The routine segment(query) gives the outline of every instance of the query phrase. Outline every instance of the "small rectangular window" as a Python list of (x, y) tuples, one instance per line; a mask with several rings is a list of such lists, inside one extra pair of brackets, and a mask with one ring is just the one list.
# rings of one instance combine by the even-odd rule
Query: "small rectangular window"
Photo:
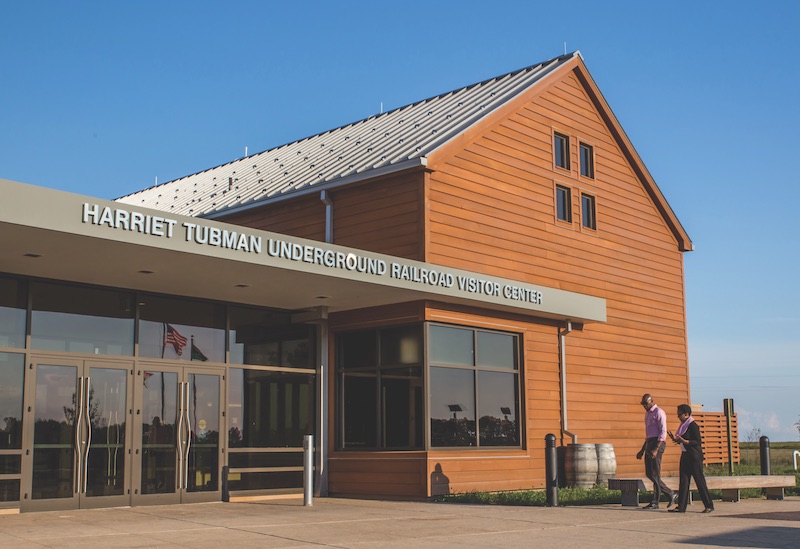
[(569, 154), (569, 137), (563, 134), (555, 133), (554, 136), (554, 156), (555, 166), (568, 170), (570, 169)]
[(587, 194), (582, 194), (581, 198), (582, 212), (582, 226), (592, 230), (596, 229), (596, 210), (595, 197)]
[(580, 143), (580, 175), (587, 178), (594, 178), (594, 160), (593, 147), (584, 143)]
[(571, 190), (567, 187), (556, 185), (556, 212), (558, 220), (567, 222), (571, 222)]

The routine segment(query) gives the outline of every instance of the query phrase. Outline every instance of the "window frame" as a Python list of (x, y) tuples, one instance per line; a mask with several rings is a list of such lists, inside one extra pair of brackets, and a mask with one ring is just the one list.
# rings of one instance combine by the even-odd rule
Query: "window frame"
[[(581, 228), (584, 230), (597, 231), (597, 207), (596, 196), (585, 192), (581, 192)], [(587, 225), (587, 202), (590, 207), (588, 212), (589, 216)]]
[[(336, 423), (335, 444), (337, 451), (369, 451), (376, 452), (399, 451), (420, 451), (425, 449), (427, 432), (425, 422), (426, 412), (424, 406), (425, 399), (424, 392), (427, 381), (425, 362), (426, 332), (424, 321), (415, 323), (379, 326), (355, 330), (345, 330), (335, 334), (335, 393), (337, 401), (335, 405)], [(419, 370), (419, 376), (409, 376), (409, 379), (418, 381), (421, 388), (421, 402), (414, 401), (415, 406), (422, 405), (422, 411), (416, 415), (414, 432), (418, 434), (419, 445), (414, 444), (407, 446), (397, 446), (387, 445), (387, 435), (384, 429), (386, 423), (384, 393), (384, 377), (389, 380), (393, 374), (405, 368)], [(346, 439), (347, 419), (346, 415), (347, 389), (346, 378), (360, 376), (374, 378), (374, 437), (375, 445), (348, 445)], [(385, 361), (383, 334), (394, 332), (401, 333), (404, 329), (419, 335), (417, 362), (391, 362)], [(375, 340), (373, 364), (365, 364), (353, 367), (343, 364), (343, 354), (345, 350), (341, 342), (348, 334), (367, 334)]]
[[(425, 354), (426, 419), (426, 449), (432, 451), (464, 451), (510, 449), (524, 449), (526, 444), (525, 432), (526, 432), (523, 395), (525, 394), (523, 385), (524, 379), (523, 335), (519, 333), (488, 329), (474, 326), (427, 322), (425, 330), (426, 349)], [(433, 390), (430, 379), (431, 368), (451, 369), (471, 372), (473, 376), (473, 400), (472, 404), (475, 408), (475, 446), (434, 446), (432, 442), (432, 432), (431, 395)], [(481, 444), (479, 407), (480, 397), (480, 375), (482, 373), (502, 373), (514, 376), (516, 394), (514, 396), (516, 408), (515, 412), (518, 444), (503, 446), (499, 445)], [(429, 353), (430, 339), (430, 329), (435, 326), (472, 331), (473, 346), (473, 365), (454, 364), (432, 361)], [(514, 367), (510, 369), (494, 366), (478, 365), (479, 352), (478, 345), (479, 333), (501, 334), (512, 337), (514, 344)]]
[[(579, 150), (578, 158), (579, 164), (578, 173), (581, 178), (593, 181), (595, 180), (595, 147), (591, 144), (583, 140), (579, 140), (578, 145), (578, 152)], [(584, 163), (584, 156), (583, 151), (588, 149), (588, 162), (589, 163)], [(588, 164), (587, 173), (584, 173), (584, 169)]]
[[(573, 222), (573, 197), (572, 199), (573, 191), (572, 186), (563, 183), (555, 182), (554, 185), (554, 216), (557, 223), (571, 226)], [(566, 194), (566, 219), (560, 217), (559, 204), (559, 191), (564, 190)]]
[[(553, 149), (553, 153), (552, 156), (554, 169), (571, 172), (571, 137), (568, 133), (555, 130), (553, 130), (553, 136), (551, 141)], [(557, 154), (560, 150), (563, 158), (563, 164), (559, 164), (558, 160), (559, 154)], [(557, 145), (559, 140), (562, 140), (563, 144), (562, 146)]]

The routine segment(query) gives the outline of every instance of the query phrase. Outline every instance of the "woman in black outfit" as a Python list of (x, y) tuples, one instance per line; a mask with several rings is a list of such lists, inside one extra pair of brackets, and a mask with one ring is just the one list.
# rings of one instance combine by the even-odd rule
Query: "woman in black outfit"
[(668, 435), (675, 444), (680, 444), (682, 451), (680, 461), (680, 482), (678, 502), (678, 506), (668, 511), (673, 512), (685, 512), (689, 499), (689, 489), (690, 479), (693, 478), (700, 496), (705, 506), (703, 513), (708, 513), (714, 511), (714, 505), (708, 490), (703, 470), (703, 454), (699, 427), (691, 416), (692, 411), (690, 406), (682, 403), (677, 410), (677, 414), (681, 423), (675, 434), (668, 430)]

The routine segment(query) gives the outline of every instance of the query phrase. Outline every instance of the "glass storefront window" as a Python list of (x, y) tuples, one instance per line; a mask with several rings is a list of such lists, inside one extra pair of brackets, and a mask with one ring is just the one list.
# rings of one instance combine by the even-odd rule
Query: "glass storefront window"
[(509, 334), (479, 331), (477, 335), (477, 364), (483, 367), (513, 370), (517, 369), (516, 347), (514, 343), (514, 336)]
[[(430, 396), (430, 441), (432, 447), (493, 446), (520, 446), (520, 441), (518, 349), (517, 335), (498, 332), (432, 325), (429, 330)], [(467, 356), (476, 358), (474, 366), (468, 363)]]
[(302, 447), (304, 435), (312, 433), (314, 426), (314, 375), (297, 373), (230, 368), (228, 378), (228, 411), (229, 447), (237, 448)]
[[(7, 353), (0, 353), (0, 450), (21, 449), (22, 441), (23, 395), (23, 388), (25, 363), (23, 354)], [(4, 474), (1, 468), (0, 474)]]
[(474, 366), (474, 355), (473, 330), (433, 325), (430, 329), (429, 350), (429, 359), (431, 363), (440, 363), (470, 366)]
[(378, 415), (377, 398), (377, 377), (376, 372), (372, 372), (356, 372), (344, 374), (342, 378), (342, 389), (341, 396), (343, 404), (344, 428), (342, 446), (349, 449), (358, 448), (377, 448), (377, 419)]
[(145, 295), (140, 297), (139, 356), (174, 360), (224, 362), (225, 358), (225, 311), (223, 305), (203, 302)]
[(233, 307), (229, 309), (230, 324), (229, 347), (229, 361), (233, 364), (242, 364), (315, 369), (315, 334), (313, 326), (299, 324), (292, 326), (289, 314), (267, 310)]
[(340, 402), (339, 411), (342, 430), (339, 434), (339, 446), (351, 449), (414, 449), (424, 447), (423, 344), (421, 324), (344, 333), (337, 335), (337, 364)]
[(465, 369), (430, 367), (430, 408), (431, 446), (475, 446), (477, 442), (475, 423), (475, 409), (474, 402), (475, 394), (474, 371)]
[(519, 428), (517, 414), (519, 407), (518, 398), (517, 375), (499, 372), (478, 371), (479, 401), (478, 409), (480, 410), (479, 427), (480, 442), (482, 446), (519, 446)]
[(31, 348), (41, 350), (108, 355), (132, 356), (134, 335), (134, 300), (132, 294), (120, 291), (48, 283), (32, 282), (30, 288), (32, 303), (31, 328)]
[(25, 344), (26, 326), (27, 296), (24, 281), (13, 279), (0, 278), (0, 348), (24, 348)]

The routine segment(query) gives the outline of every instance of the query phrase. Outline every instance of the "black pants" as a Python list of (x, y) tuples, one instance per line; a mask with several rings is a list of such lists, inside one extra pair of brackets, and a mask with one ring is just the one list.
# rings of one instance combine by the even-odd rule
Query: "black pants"
[[(666, 486), (661, 478), (661, 463), (666, 444), (663, 441), (659, 443), (658, 438), (648, 438), (645, 447), (646, 449), (644, 458), (645, 462), (645, 470), (647, 478), (651, 480), (654, 485), (653, 492), (653, 502), (659, 503), (662, 491), (670, 500), (675, 492)], [(658, 450), (655, 458), (652, 457), (652, 452), (656, 447)]]
[(689, 501), (689, 491), (690, 479), (693, 478), (700, 496), (706, 508), (714, 508), (704, 475), (702, 461), (691, 455), (688, 450), (681, 453), (680, 466), (680, 485), (678, 503), (678, 509), (685, 511)]

